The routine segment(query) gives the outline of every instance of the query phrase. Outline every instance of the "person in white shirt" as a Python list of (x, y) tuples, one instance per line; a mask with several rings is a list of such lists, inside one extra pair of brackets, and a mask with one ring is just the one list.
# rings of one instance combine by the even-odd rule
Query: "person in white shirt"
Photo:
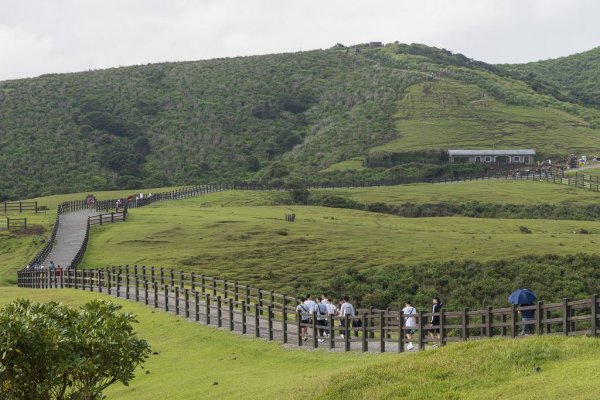
[(414, 333), (415, 333), (416, 321), (415, 317), (411, 316), (417, 314), (417, 312), (410, 301), (406, 301), (405, 306), (402, 310), (404, 317), (404, 325), (407, 329), (405, 331), (405, 336), (408, 341), (407, 350), (412, 350), (414, 347), (412, 340)]
[[(349, 318), (355, 317), (355, 311), (353, 305), (349, 301), (348, 296), (343, 296), (340, 302), (340, 309), (339, 313), (340, 319), (340, 327), (345, 329), (345, 318), (346, 314)], [(341, 338), (344, 338), (344, 329), (341, 329), (341, 335), (340, 333)]]
[(308, 309), (304, 303), (306, 299), (302, 297), (298, 299), (298, 304), (296, 308), (296, 314), (299, 315), (301, 324), (301, 335), (303, 340), (306, 341), (308, 340), (308, 332), (309, 316)]
[(311, 294), (307, 294), (306, 299), (304, 302), (304, 304), (307, 308), (310, 315), (317, 310), (317, 305), (315, 301), (312, 298)]

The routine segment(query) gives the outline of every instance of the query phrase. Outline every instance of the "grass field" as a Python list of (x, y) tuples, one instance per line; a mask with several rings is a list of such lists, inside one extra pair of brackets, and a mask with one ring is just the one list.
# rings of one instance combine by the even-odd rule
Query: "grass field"
[(511, 105), (496, 100), (474, 85), (469, 85), (450, 80), (438, 80), (412, 86), (403, 99), (399, 102), (396, 127), (400, 138), (370, 150), (400, 151), (429, 149), (468, 148), (534, 148), (539, 152), (550, 154), (564, 154), (566, 149), (576, 153), (600, 150), (600, 131), (588, 128), (583, 120), (558, 110)]
[[(129, 387), (116, 385), (106, 392), (109, 399), (249, 399), (301, 399), (314, 392), (345, 370), (358, 366), (368, 365), (399, 357), (391, 354), (385, 356), (318, 352), (285, 349), (276, 343), (270, 343), (195, 324), (173, 315), (154, 310), (141, 304), (118, 299), (112, 300), (124, 306), (126, 311), (136, 313), (139, 323), (136, 327), (139, 336), (147, 340), (158, 355), (152, 355), (144, 366), (149, 373), (139, 370)], [(95, 298), (109, 298), (100, 294), (70, 290), (32, 290), (13, 288), (0, 288), (0, 304), (4, 304), (22, 296), (40, 302), (53, 300), (76, 306)]]
[[(221, 206), (220, 200), (230, 204), (244, 192), (214, 193), (200, 198), (154, 205), (132, 211), (127, 223), (94, 227), (82, 266), (97, 267), (127, 264), (149, 265), (192, 271), (244, 282), (260, 283), (266, 288), (291, 291), (299, 287), (308, 287), (320, 278), (330, 278), (347, 266), (364, 270), (370, 267), (433, 261), (470, 259), (487, 260), (516, 257), (528, 254), (570, 254), (594, 251), (600, 239), (600, 222), (536, 220), (477, 219), (464, 217), (406, 218), (353, 210), (300, 206)], [(296, 213), (296, 223), (286, 223), (283, 216), (287, 213)], [(530, 228), (533, 234), (521, 234), (520, 225)], [(583, 235), (575, 233), (584, 228), (591, 234)]]
[(497, 204), (535, 204), (539, 203), (556, 204), (564, 202), (583, 205), (596, 204), (600, 199), (600, 193), (576, 188), (572, 186), (542, 182), (502, 180), (490, 180), (488, 181), (480, 181), (460, 182), (449, 184), (412, 184), (387, 187), (377, 187), (361, 189), (351, 189), (319, 190), (315, 192), (329, 193), (346, 197), (356, 201), (368, 203), (382, 202), (390, 204), (399, 204), (408, 202), (417, 203), (432, 203), (437, 202), (460, 203), (472, 201)]
[[(195, 324), (169, 314), (154, 311), (144, 305), (119, 299), (112, 300), (124, 306), (124, 311), (136, 313), (139, 321), (135, 328), (139, 336), (149, 341), (154, 352), (144, 366), (149, 373), (139, 370), (129, 387), (115, 385), (106, 392), (108, 399), (152, 399), (156, 398), (183, 399), (387, 399), (392, 398), (429, 399), (564, 399), (594, 399), (600, 396), (597, 380), (600, 376), (600, 340), (591, 338), (533, 337), (521, 340), (498, 339), (456, 344), (432, 351), (402, 355), (390, 354), (379, 355), (335, 353), (286, 349), (275, 343), (270, 343)], [(72, 290), (33, 290), (13, 288), (0, 288), (0, 306), (22, 296), (37, 301), (60, 301), (73, 307), (95, 298), (108, 298), (99, 294)]]

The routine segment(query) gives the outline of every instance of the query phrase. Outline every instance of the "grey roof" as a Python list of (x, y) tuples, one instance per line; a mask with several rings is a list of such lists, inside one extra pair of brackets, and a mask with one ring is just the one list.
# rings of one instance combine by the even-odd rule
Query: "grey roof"
[(534, 155), (536, 154), (534, 149), (516, 149), (512, 150), (448, 150), (449, 156), (484, 156), (488, 155), (490, 156), (527, 155)]

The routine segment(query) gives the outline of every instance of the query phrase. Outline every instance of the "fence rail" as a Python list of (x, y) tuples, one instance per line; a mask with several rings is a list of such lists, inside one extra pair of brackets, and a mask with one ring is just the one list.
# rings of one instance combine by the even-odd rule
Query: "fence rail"
[(6, 217), (3, 225), (0, 225), (0, 230), (27, 230), (27, 218), (12, 218)]
[[(410, 315), (404, 315), (401, 309), (358, 309), (355, 316), (320, 316), (314, 313), (306, 324), (295, 310), (296, 300), (293, 296), (198, 274), (143, 266), (125, 266), (93, 270), (23, 270), (18, 273), (18, 286), (36, 288), (72, 288), (99, 292), (139, 302), (202, 323), (266, 339), (316, 348), (321, 347), (346, 351), (401, 352), (408, 350), (406, 334), (415, 331), (412, 339), (417, 349), (424, 349), (428, 346), (500, 336), (514, 339), (524, 330), (546, 335), (598, 335), (598, 299), (596, 295), (576, 300), (565, 299), (561, 302), (546, 304), (540, 301), (531, 306), (495, 308), (489, 307), (479, 310), (442, 311), (438, 313), (420, 312)], [(518, 315), (525, 311), (533, 311), (534, 319), (524, 320)], [(415, 326), (407, 327), (404, 323), (407, 317), (415, 318)], [(439, 325), (431, 325), (432, 317), (439, 317)], [(302, 332), (303, 328), (309, 331), (305, 337)]]
[(5, 214), (18, 212), (19, 213), (27, 212), (28, 211), (32, 211), (36, 213), (38, 212), (38, 205), (37, 201), (20, 201), (16, 202), (0, 202), (0, 212), (3, 212)]

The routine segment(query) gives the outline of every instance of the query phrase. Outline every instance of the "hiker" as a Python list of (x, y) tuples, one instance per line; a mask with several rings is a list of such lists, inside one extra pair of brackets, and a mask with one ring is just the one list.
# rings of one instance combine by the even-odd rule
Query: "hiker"
[(349, 301), (348, 296), (343, 296), (340, 301), (340, 308), (339, 312), (340, 322), (340, 328), (345, 328), (340, 330), (340, 336), (343, 340), (346, 326), (345, 325), (345, 317), (351, 318), (355, 316), (355, 311), (353, 305)]
[(301, 324), (301, 336), (304, 341), (308, 341), (308, 333), (309, 315), (307, 307), (304, 304), (306, 299), (303, 297), (298, 298), (298, 304), (296, 308), (296, 314), (299, 314)]
[(310, 316), (311, 316), (309, 319), (309, 323), (312, 323), (312, 318), (313, 312), (316, 312), (317, 306), (316, 302), (313, 300), (311, 295), (310, 293), (306, 295), (306, 300), (303, 302), (306, 307)]
[(415, 330), (416, 322), (415, 317), (411, 316), (417, 314), (417, 312), (415, 308), (410, 301), (406, 301), (405, 306), (402, 310), (404, 317), (404, 325), (406, 329), (405, 332), (405, 336), (408, 341), (406, 349), (411, 351), (414, 347), (412, 340)]
[(326, 329), (328, 322), (327, 318), (328, 314), (327, 305), (327, 300), (323, 298), (318, 301), (316, 305), (317, 321), (317, 325), (319, 328), (319, 336), (322, 337), (317, 340), (321, 343), (324, 342), (323, 336), (325, 337), (327, 329)]
[(51, 260), (49, 264), (48, 268), (51, 272), (55, 270), (55, 266), (54, 261)]
[[(328, 316), (336, 316), (337, 311), (336, 307), (330, 300), (329, 296), (325, 293), (323, 296), (323, 301), (325, 301)], [(327, 328), (326, 329), (326, 337), (329, 337), (330, 334), (334, 334), (331, 332), (332, 326), (330, 328), (329, 323), (327, 319), (326, 324)]]
[[(431, 339), (437, 339), (433, 346), (436, 349), (439, 345), (441, 334), (439, 327), (440, 323), (440, 315), (432, 315), (431, 320), (432, 329), (427, 333)], [(435, 295), (432, 300), (432, 313), (440, 313), (443, 305), (439, 297)]]
[[(535, 311), (532, 309), (528, 310), (522, 310), (524, 311), (519, 310), (518, 313), (521, 314), (522, 324), (521, 335), (525, 336), (526, 335), (534, 333), (534, 327), (533, 323), (535, 315)], [(522, 304), (521, 307), (526, 307), (533, 306), (533, 304)]]
[(56, 276), (58, 277), (62, 276), (62, 272), (63, 270), (61, 266), (59, 264), (56, 269)]
[(117, 199), (115, 205), (116, 212), (118, 213), (121, 207), (121, 199)]

